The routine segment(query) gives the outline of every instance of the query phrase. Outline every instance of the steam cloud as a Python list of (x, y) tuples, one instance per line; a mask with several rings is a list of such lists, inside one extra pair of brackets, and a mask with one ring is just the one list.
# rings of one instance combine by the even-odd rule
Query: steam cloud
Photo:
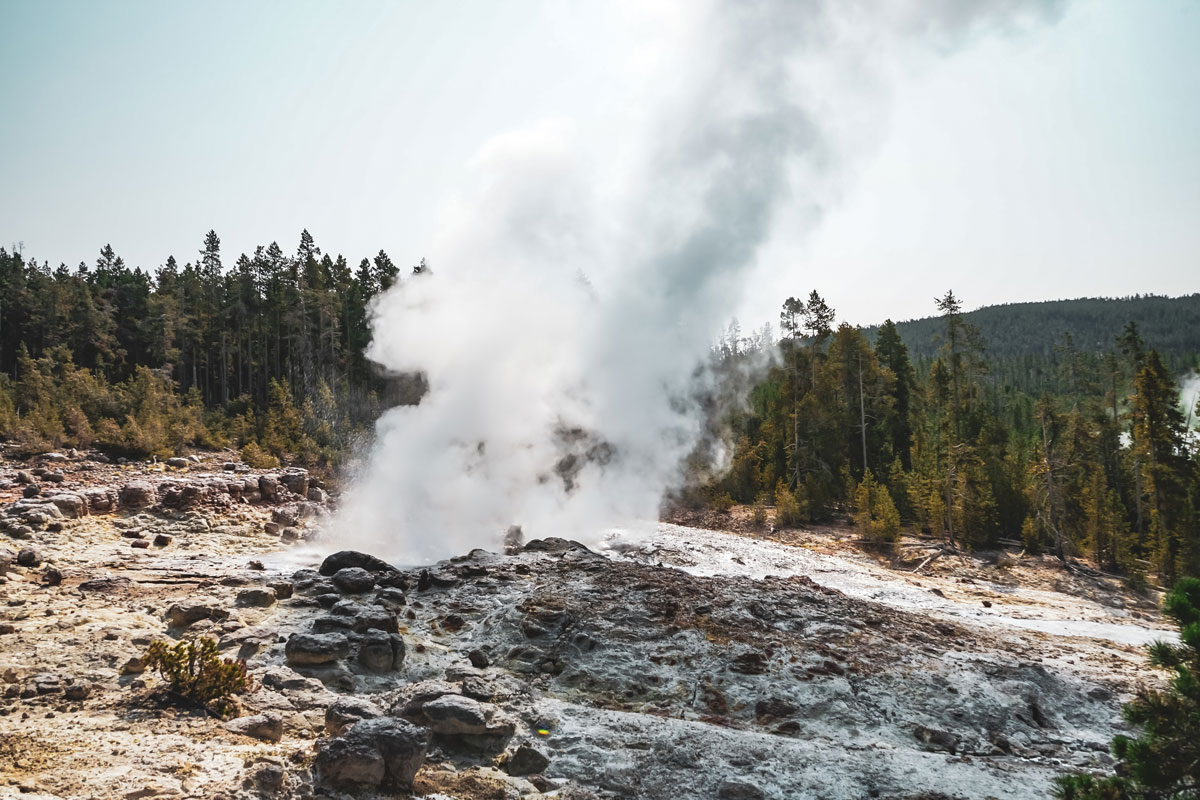
[(861, 0), (733, 0), (703, 6), (690, 0), (661, 7), (657, 71), (648, 77), (645, 121), (617, 146), (593, 142), (568, 120), (553, 120), (500, 136), (483, 146), (473, 165), (480, 182), (471, 198), (452, 209), (432, 255), (433, 274), (408, 279), (378, 299), (368, 356), (392, 372), (422, 371), (430, 389), (418, 406), (392, 408), (378, 421), (376, 440), (331, 526), (338, 546), (357, 546), (415, 564), (483, 547), (496, 549), (508, 524), (521, 523), (528, 535), (591, 538), (608, 526), (655, 519), (665, 490), (679, 483), (681, 462), (699, 440), (702, 419), (692, 397), (711, 343), (739, 303), (759, 251), (784, 207), (803, 221), (835, 192), (839, 167), (870, 143), (886, 108), (886, 74), (926, 52), (950, 52), (972, 37), (1043, 22), (1057, 15), (1060, 3), (1039, 0), (955, 0), (878, 4)]

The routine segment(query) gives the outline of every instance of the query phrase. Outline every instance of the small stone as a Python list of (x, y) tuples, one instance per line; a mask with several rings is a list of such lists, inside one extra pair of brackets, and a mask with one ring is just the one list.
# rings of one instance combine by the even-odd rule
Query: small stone
[(15, 633), (16, 629), (12, 623), (6, 622), (0, 622), (0, 635), (6, 635)]
[(53, 567), (49, 566), (43, 572), (42, 579), (42, 583), (47, 586), (57, 586), (61, 584), (63, 577), (61, 571)]
[(267, 586), (273, 590), (277, 598), (281, 600), (287, 599), (292, 597), (294, 592), (294, 584), (290, 581), (282, 580), (268, 582)]
[(301, 538), (302, 533), (300, 529), (295, 527), (290, 526), (282, 529), (280, 533), (280, 541), (284, 543), (293, 543), (297, 541)]
[(273, 521), (268, 521), (264, 523), (264, 532), (270, 535), (278, 535), (281, 531), (281, 526), (279, 522)]
[(249, 779), (251, 785), (261, 793), (269, 795), (277, 794), (283, 787), (286, 776), (283, 768), (277, 764), (265, 763), (260, 765), (254, 770)]
[(186, 458), (178, 457), (173, 457), (166, 460), (167, 466), (178, 469), (186, 469), (190, 463)]
[(192, 604), (175, 604), (170, 607), (165, 616), (170, 625), (176, 627), (186, 627), (202, 619), (225, 620), (229, 615), (229, 611), (213, 605), (202, 603), (194, 603)]
[(283, 730), (283, 723), (281, 718), (273, 714), (260, 714), (234, 719), (229, 721), (224, 724), (225, 729), (235, 733), (270, 742), (278, 742), (282, 738)]
[(933, 751), (943, 751), (955, 753), (959, 742), (958, 737), (953, 734), (943, 730), (928, 728), (917, 724), (913, 730), (914, 736), (925, 745), (925, 749)]
[(370, 629), (363, 634), (363, 641), (359, 648), (358, 659), (360, 665), (369, 671), (379, 673), (387, 672), (398, 668), (402, 662), (405, 654), (403, 639), (396, 634), (389, 634), (379, 630)]
[(325, 730), (332, 736), (340, 735), (350, 725), (361, 720), (379, 717), (383, 716), (383, 710), (375, 704), (362, 698), (351, 696), (345, 696), (338, 699), (328, 707), (325, 713)]
[(748, 783), (737, 781), (724, 781), (719, 788), (717, 795), (718, 800), (765, 800), (766, 795), (758, 787)]
[(168, 545), (172, 542), (172, 536), (163, 533), (159, 533), (154, 536), (153, 543), (154, 545), (160, 547), (164, 547)]
[(490, 665), (490, 661), (486, 653), (476, 648), (468, 653), (468, 659), (473, 666), (479, 669), (485, 669)]
[(35, 483), (25, 486), (22, 492), (23, 497), (28, 498), (36, 498), (40, 493), (40, 486)]
[(509, 775), (520, 776), (542, 773), (549, 765), (549, 759), (543, 754), (527, 744), (521, 744), (504, 763), (503, 768)]
[(142, 674), (145, 670), (145, 666), (140, 657), (132, 657), (122, 665), (120, 671), (122, 675)]
[(243, 607), (268, 607), (272, 605), (278, 600), (275, 591), (269, 588), (252, 588), (240, 591), (237, 595), (236, 600), (236, 605)]
[(90, 696), (92, 689), (92, 685), (85, 683), (75, 683), (65, 689), (65, 696), (68, 700), (75, 701), (82, 701), (86, 699)]
[(138, 549), (147, 549), (150, 545), (150, 540), (142, 538), (132, 539), (129, 545), (133, 548)]
[(41, 565), (42, 561), (38, 553), (33, 548), (22, 548), (17, 555), (17, 562), (20, 566), (27, 567), (37, 567)]

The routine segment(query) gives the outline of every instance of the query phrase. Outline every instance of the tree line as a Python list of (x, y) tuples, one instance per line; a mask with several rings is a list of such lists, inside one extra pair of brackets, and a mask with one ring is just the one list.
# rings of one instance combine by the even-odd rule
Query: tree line
[[(936, 300), (939, 324), (931, 359), (913, 359), (894, 322), (889, 321), (870, 332), (847, 324), (836, 325), (835, 313), (815, 291), (806, 298), (788, 298), (782, 305), (777, 350), (770, 332), (745, 337), (734, 327), (713, 351), (713, 369), (723, 383), (742, 381), (747, 362), (775, 354), (764, 378), (749, 388), (749, 402), (721, 420), (734, 442), (731, 469), (707, 481), (691, 499), (715, 505), (753, 504), (758, 521), (772, 504), (778, 525), (824, 521), (849, 512), (867, 537), (892, 541), (905, 523), (962, 548), (984, 548), (1017, 538), (1030, 550), (1052, 552), (1064, 560), (1086, 555), (1100, 567), (1143, 580), (1150, 573), (1168, 585), (1184, 574), (1200, 575), (1200, 450), (1193, 427), (1198, 409), (1182, 408), (1176, 378), (1179, 363), (1194, 367), (1196, 358), (1177, 356), (1172, 369), (1132, 321), (1110, 333), (1104, 350), (1078, 348), (1068, 333), (1048, 352), (989, 357), (980, 329), (968, 321), (959, 299), (951, 292)], [(1036, 395), (1006, 377), (1031, 368), (1040, 376)]]
[[(414, 391), (414, 387), (375, 375), (363, 355), (369, 336), (367, 317), (372, 298), (400, 279), (400, 270), (384, 250), (353, 265), (343, 256), (324, 253), (305, 229), (294, 252), (286, 253), (275, 241), (226, 265), (216, 231), (207, 232), (196, 258), (180, 266), (173, 255), (153, 273), (130, 267), (106, 244), (92, 266), (82, 262), (76, 269), (25, 259), (20, 251), (0, 248), (0, 436), (28, 453), (60, 446), (95, 447), (129, 456), (164, 455), (192, 446), (249, 446), (248, 456), (266, 463), (283, 456), (313, 463), (335, 461), (357, 433), (383, 410)], [(427, 270), (423, 260), (412, 272)]]

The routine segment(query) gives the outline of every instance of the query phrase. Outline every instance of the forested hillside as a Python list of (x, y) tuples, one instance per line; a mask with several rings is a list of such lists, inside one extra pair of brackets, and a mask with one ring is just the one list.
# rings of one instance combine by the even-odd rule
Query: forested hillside
[[(1200, 293), (1176, 298), (1149, 295), (1120, 298), (1086, 298), (985, 306), (963, 314), (963, 320), (977, 328), (992, 357), (1051, 356), (1068, 334), (1079, 351), (1089, 353), (1104, 353), (1111, 347), (1113, 332), (1133, 320), (1143, 336), (1165, 358), (1191, 357), (1200, 352)], [(944, 326), (941, 318), (934, 316), (896, 323), (897, 332), (915, 360), (937, 356), (939, 338)], [(873, 340), (879, 327), (868, 328), (868, 334)]]
[(344, 256), (324, 253), (305, 230), (294, 253), (287, 253), (275, 242), (225, 263), (216, 232), (208, 232), (196, 257), (181, 265), (172, 256), (152, 274), (129, 266), (106, 244), (93, 265), (55, 267), (0, 248), (0, 435), (30, 452), (61, 446), (96, 447), (122, 455), (166, 455), (191, 446), (239, 446), (250, 461), (268, 464), (281, 457), (311, 464), (338, 460), (354, 435), (406, 391), (403, 382), (385, 381), (372, 374), (363, 354), (369, 335), (366, 318), (369, 301), (399, 278), (400, 270), (383, 250), (352, 265)]
[[(1032, 550), (1049, 550), (1062, 557), (1089, 555), (1099, 566), (1138, 578), (1148, 571), (1167, 584), (1182, 574), (1200, 574), (1200, 464), (1194, 432), (1195, 409), (1179, 406), (1178, 368), (1196, 363), (1178, 354), (1172, 368), (1135, 321), (1117, 324), (1103, 337), (1086, 328), (1099, 345), (1083, 350), (1068, 339), (1044, 352), (993, 358), (986, 334), (971, 322), (951, 292), (936, 302), (941, 315), (926, 328), (931, 343), (921, 344), (932, 357), (916, 360), (895, 323), (880, 325), (872, 342), (865, 330), (836, 322), (835, 313), (815, 291), (805, 300), (788, 298), (779, 317), (783, 336), (775, 366), (751, 391), (748, 406), (722, 420), (735, 443), (732, 468), (690, 501), (713, 504), (746, 503), (774, 507), (782, 524), (827, 520), (837, 512), (850, 512), (865, 536), (884, 542), (894, 539), (902, 523), (910, 523), (955, 545), (987, 548), (1003, 538), (1020, 538)], [(741, 380), (746, 362), (761, 360), (762, 337), (727, 336), (714, 354), (714, 368), (729, 384)]]

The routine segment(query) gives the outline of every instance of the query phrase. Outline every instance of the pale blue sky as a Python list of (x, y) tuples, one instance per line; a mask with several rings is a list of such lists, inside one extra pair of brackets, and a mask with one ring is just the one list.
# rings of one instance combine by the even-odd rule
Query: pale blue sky
[[(6, 0), (0, 4), (0, 96), (6, 116), (0, 134), (0, 243), (24, 242), (26, 255), (76, 265), (109, 241), (129, 263), (153, 269), (170, 255), (193, 260), (206, 230), (216, 228), (230, 264), (239, 252), (274, 239), (291, 251), (305, 226), (324, 249), (356, 259), (384, 247), (401, 264), (428, 254), (440, 209), (468, 180), (465, 166), (487, 139), (555, 116), (617, 139), (639, 112), (627, 64), (639, 57), (639, 44), (614, 3), (470, 2), (241, 3), (77, 2)], [(1200, 292), (1200, 3), (1191, 0), (1096, 0), (1072, 3), (1059, 21), (1015, 36), (982, 38), (951, 57), (932, 58), (893, 75), (885, 112), (816, 229), (779, 219), (779, 234), (761, 257), (754, 290), (738, 311), (746, 324), (772, 318), (782, 297), (816, 288), (855, 323), (927, 315), (933, 296), (952, 286), (969, 306), (1011, 300), (1141, 292)]]

